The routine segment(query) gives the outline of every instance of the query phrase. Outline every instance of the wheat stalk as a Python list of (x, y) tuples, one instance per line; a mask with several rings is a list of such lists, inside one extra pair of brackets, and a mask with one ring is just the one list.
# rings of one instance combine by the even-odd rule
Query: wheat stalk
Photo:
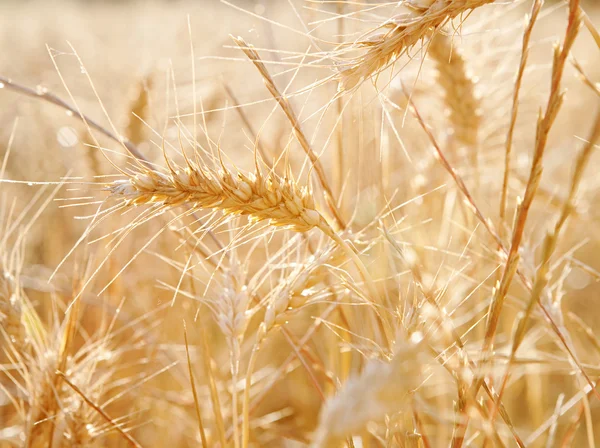
[(535, 306), (541, 298), (542, 294), (546, 288), (550, 278), (550, 264), (551, 258), (556, 249), (561, 231), (574, 209), (574, 204), (579, 186), (582, 180), (583, 174), (596, 144), (600, 138), (600, 113), (598, 113), (595, 120), (594, 125), (587, 142), (577, 158), (568, 195), (564, 203), (554, 229), (547, 234), (542, 245), (542, 260), (536, 272), (530, 297), (528, 304), (516, 327), (513, 337), (510, 355), (503, 382), (496, 403), (496, 409), (501, 399), (508, 380), (510, 369), (515, 361), (517, 352), (525, 337), (527, 327)]
[(529, 53), (529, 44), (533, 30), (543, 4), (543, 0), (537, 0), (533, 2), (530, 18), (523, 34), (520, 62), (514, 86), (511, 111), (511, 116), (506, 139), (505, 148), (505, 154), (504, 171), (499, 215), (501, 220), (500, 231), (502, 236), (504, 227), (504, 223), (506, 212), (506, 206), (508, 190), (508, 184), (511, 167), (511, 156), (515, 129), (519, 106), (519, 96), (524, 74), (528, 59)]
[[(579, 6), (579, 0), (570, 0), (569, 5), (569, 12), (568, 23), (563, 43), (554, 47), (554, 54), (551, 75), (551, 86), (545, 110), (540, 112), (537, 123), (535, 143), (530, 173), (523, 200), (519, 202), (512, 235), (511, 244), (501, 279), (495, 287), (486, 324), (486, 330), (482, 348), (483, 354), (483, 359), (480, 365), (485, 365), (491, 354), (500, 316), (508, 290), (517, 271), (520, 259), (519, 249), (521, 244), (529, 211), (540, 183), (543, 167), (543, 158), (548, 140), (548, 136), (564, 100), (564, 93), (561, 87), (562, 79), (567, 58), (574, 43), (581, 24), (581, 16)], [(473, 382), (472, 393), (476, 395), (484, 380), (484, 376), (480, 373)], [(456, 447), (460, 447), (462, 443), (462, 435), (458, 434)], [(588, 376), (587, 380), (591, 383)]]
[(491, 349), (498, 322), (499, 317), (508, 289), (517, 270), (520, 256), (518, 252), (523, 235), (528, 213), (540, 183), (543, 167), (543, 158), (548, 140), (548, 136), (564, 100), (564, 93), (561, 88), (561, 83), (568, 55), (578, 33), (581, 22), (581, 16), (579, 12), (579, 0), (571, 0), (569, 4), (569, 20), (563, 44), (554, 47), (554, 57), (551, 78), (551, 88), (545, 111), (541, 112), (538, 118), (534, 151), (530, 173), (523, 199), (519, 204), (512, 235), (511, 246), (507, 258), (502, 278), (496, 290), (490, 309), (490, 314), (487, 325), (484, 352)]

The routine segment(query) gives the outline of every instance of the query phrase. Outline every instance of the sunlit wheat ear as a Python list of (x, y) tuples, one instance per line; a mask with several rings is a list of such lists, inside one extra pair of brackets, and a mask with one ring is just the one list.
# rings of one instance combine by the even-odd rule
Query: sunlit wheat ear
[(232, 423), (235, 446), (239, 443), (238, 404), (237, 387), (241, 354), (241, 346), (249, 318), (248, 308), (251, 297), (246, 284), (243, 268), (236, 259), (234, 249), (230, 256), (230, 266), (225, 270), (223, 284), (219, 296), (215, 301), (216, 315), (216, 320), (224, 335), (229, 349), (230, 370), (232, 385)]
[(293, 132), (301, 147), (308, 157), (324, 191), (327, 204), (339, 228), (344, 229), (346, 225), (340, 214), (332, 191), (327, 181), (327, 177), (318, 156), (313, 149), (311, 144), (302, 129), (301, 123), (296, 115), (288, 98), (279, 91), (267, 68), (258, 53), (253, 46), (247, 43), (240, 37), (234, 38), (232, 35), (234, 41), (253, 63), (258, 70), (262, 77), (266, 88), (277, 102), (288, 119), (292, 126)]
[(286, 227), (299, 232), (303, 232), (322, 225), (323, 219), (315, 207), (313, 198), (307, 188), (298, 186), (293, 180), (281, 178), (272, 172), (266, 178), (261, 175), (239, 173), (235, 174), (224, 168), (217, 171), (191, 163), (188, 167), (171, 171), (167, 174), (156, 171), (139, 171), (127, 179), (113, 182), (106, 187), (114, 198), (123, 198), (127, 205), (157, 204), (169, 208), (185, 204), (193, 209), (210, 209), (219, 210), (226, 214), (248, 216), (252, 222), (267, 221), (272, 225)]
[(318, 426), (313, 439), (313, 446), (317, 448), (336, 446), (346, 438), (363, 430), (368, 423), (374, 421), (382, 421), (387, 415), (405, 411), (410, 412), (413, 394), (422, 385), (428, 374), (428, 368), (432, 362), (422, 341), (422, 333), (414, 333), (410, 339), (399, 342), (394, 356), (388, 361), (370, 361), (361, 374), (347, 381), (337, 395), (327, 400), (321, 412)]
[(413, 8), (413, 12), (389, 20), (372, 31), (367, 39), (346, 44), (350, 49), (367, 49), (362, 55), (345, 60), (341, 64), (337, 78), (339, 92), (351, 90), (364, 81), (377, 74), (392, 64), (403, 54), (421, 40), (431, 35), (453, 19), (474, 9), (493, 2), (495, 0), (410, 0), (406, 5)]
[(220, 290), (219, 297), (215, 300), (216, 316), (217, 322), (226, 338), (231, 350), (236, 352), (239, 357), (239, 343), (243, 337), (247, 326), (248, 320), (247, 312), (250, 300), (250, 295), (241, 272), (243, 268), (235, 261), (233, 265), (227, 268), (224, 274), (223, 284)]
[(438, 72), (437, 80), (443, 91), (443, 96), (447, 112), (448, 119), (452, 127), (453, 136), (459, 143), (473, 148), (477, 143), (482, 120), (481, 100), (476, 91), (476, 81), (469, 71), (465, 60), (458, 47), (449, 36), (437, 32), (428, 47), (428, 56), (435, 61)]
[(250, 428), (249, 408), (250, 404), (250, 390), (252, 386), (252, 376), (260, 348), (267, 338), (271, 330), (284, 323), (292, 312), (305, 305), (309, 297), (304, 291), (316, 270), (325, 264), (331, 256), (331, 250), (325, 248), (315, 256), (311, 256), (306, 262), (300, 262), (286, 279), (271, 291), (268, 298), (267, 307), (263, 321), (259, 326), (256, 337), (256, 341), (248, 363), (243, 400), (243, 429), (242, 447), (246, 448), (249, 442)]

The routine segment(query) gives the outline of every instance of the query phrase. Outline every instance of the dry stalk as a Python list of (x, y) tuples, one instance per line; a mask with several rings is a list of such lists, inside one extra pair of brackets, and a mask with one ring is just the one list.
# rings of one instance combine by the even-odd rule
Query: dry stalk
[(574, 67), (578, 72), (583, 83), (593, 91), (596, 95), (600, 96), (600, 83), (595, 82), (591, 80), (582, 67), (573, 57), (572, 61), (571, 61)]
[(141, 445), (129, 434), (122, 429), (120, 425), (113, 420), (102, 408), (95, 403), (88, 397), (85, 394), (82, 390), (68, 379), (64, 373), (59, 371), (56, 375), (59, 377), (70, 387), (91, 407), (100, 415), (125, 438), (130, 445), (136, 448), (141, 448)]
[[(510, 247), (502, 276), (495, 288), (489, 310), (482, 350), (483, 356), (480, 366), (487, 364), (490, 357), (499, 320), (508, 290), (517, 271), (520, 257), (519, 251), (529, 211), (540, 182), (543, 168), (543, 158), (547, 143), (549, 133), (562, 104), (564, 98), (564, 94), (561, 89), (561, 83), (567, 58), (578, 33), (581, 22), (581, 17), (579, 7), (579, 0), (571, 0), (569, 4), (569, 14), (568, 23), (563, 44), (555, 46), (551, 78), (551, 86), (546, 109), (539, 115), (536, 132), (536, 137), (531, 169), (523, 200), (518, 206)], [(475, 397), (484, 380), (484, 375), (479, 374), (473, 382), (472, 393)], [(459, 448), (462, 444), (462, 434), (458, 434), (454, 446)], [(466, 430), (466, 425), (462, 430)]]
[[(336, 141), (336, 162), (334, 166), (335, 172), (335, 177), (336, 193), (340, 196), (343, 190), (343, 186), (345, 177), (345, 162), (346, 154), (344, 151), (344, 116), (343, 118), (344, 107), (341, 96), (336, 99), (336, 113), (339, 118), (339, 123), (337, 124)], [(338, 2), (336, 7), (337, 11), (336, 11), (340, 18), (337, 22), (337, 26), (338, 42), (342, 42), (345, 31), (345, 21), (343, 17), (346, 7), (345, 2)]]
[(68, 114), (78, 119), (91, 128), (99, 132), (117, 143), (124, 145), (128, 152), (141, 161), (145, 160), (144, 156), (132, 142), (120, 136), (117, 136), (107, 129), (80, 112), (77, 108), (69, 104), (57, 96), (50, 92), (45, 87), (39, 86), (34, 89), (16, 83), (10, 79), (0, 75), (0, 84), (9, 89), (27, 96), (43, 100), (56, 105), (67, 111)]
[(318, 157), (313, 150), (301, 127), (300, 123), (287, 97), (281, 94), (256, 50), (251, 45), (247, 43), (240, 37), (236, 38), (231, 36), (234, 41), (253, 63), (263, 78), (266, 87), (282, 109), (292, 126), (294, 134), (300, 145), (310, 160), (325, 194), (325, 198), (329, 209), (340, 229), (345, 229), (346, 225), (341, 216), (336, 204), (335, 198), (329, 185), (323, 168)]
[(506, 295), (518, 267), (519, 259), (519, 250), (530, 208), (540, 183), (543, 167), (543, 158), (547, 144), (548, 136), (557, 115), (564, 99), (564, 93), (561, 89), (561, 82), (568, 55), (578, 33), (581, 22), (581, 17), (579, 13), (579, 0), (571, 0), (569, 4), (569, 13), (568, 24), (563, 44), (555, 46), (552, 70), (550, 93), (545, 111), (540, 113), (537, 124), (535, 145), (530, 173), (523, 200), (519, 203), (512, 236), (511, 244), (501, 281), (495, 289), (495, 293), (491, 303), (483, 349), (484, 353), (491, 350), (498, 322)]
[(600, 32), (599, 32), (587, 13), (581, 8), (580, 7), (580, 11), (582, 15), (582, 19), (584, 24), (588, 30), (595, 42), (598, 48), (600, 48)]
[(543, 0), (535, 0), (527, 26), (523, 35), (520, 62), (513, 92), (513, 100), (511, 112), (511, 117), (506, 140), (505, 149), (505, 156), (504, 171), (499, 215), (500, 217), (500, 236), (502, 236), (504, 227), (508, 187), (511, 165), (511, 157), (514, 132), (518, 113), (519, 103), (519, 96), (523, 78), (529, 55), (529, 44), (532, 32), (540, 11), (543, 4)]
[(198, 422), (198, 426), (199, 432), (201, 439), (202, 448), (208, 448), (208, 445), (203, 422), (201, 411), (201, 406), (198, 397), (192, 365), (189, 349), (186, 324), (184, 320), (183, 324), (184, 334), (184, 338), (186, 350), (186, 355), (188, 370), (190, 378), (190, 383), (194, 400), (196, 415)]
[(528, 324), (535, 306), (540, 300), (549, 280), (551, 258), (556, 249), (561, 232), (567, 220), (575, 207), (575, 201), (578, 189), (583, 177), (583, 174), (596, 144), (600, 138), (600, 112), (598, 111), (593, 128), (584, 147), (577, 158), (568, 195), (553, 230), (546, 235), (542, 247), (542, 260), (536, 272), (530, 299), (523, 315), (519, 320), (513, 337), (511, 351), (506, 371), (495, 407), (496, 410), (501, 399), (518, 350), (525, 337)]
[(350, 48), (367, 48), (366, 52), (360, 56), (345, 61), (336, 76), (339, 92), (352, 90), (362, 82), (379, 73), (391, 65), (403, 54), (421, 40), (431, 35), (447, 23), (460, 15), (482, 6), (493, 2), (495, 0), (429, 0), (425, 2), (408, 2), (408, 6), (412, 6), (415, 12), (389, 21), (379, 26), (376, 30), (385, 30), (376, 34), (372, 31), (369, 38), (350, 44)]

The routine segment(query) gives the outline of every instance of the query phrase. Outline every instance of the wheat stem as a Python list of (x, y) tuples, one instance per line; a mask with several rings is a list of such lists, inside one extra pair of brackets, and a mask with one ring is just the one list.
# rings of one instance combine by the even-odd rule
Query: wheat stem
[(511, 165), (511, 157), (514, 134), (518, 112), (519, 104), (519, 96), (523, 78), (529, 55), (529, 43), (533, 29), (544, 1), (542, 0), (535, 0), (533, 4), (531, 14), (527, 26), (523, 35), (520, 62), (513, 92), (513, 97), (511, 115), (505, 146), (505, 152), (504, 171), (499, 213), (500, 219), (500, 236), (502, 237), (504, 226), (509, 178)]

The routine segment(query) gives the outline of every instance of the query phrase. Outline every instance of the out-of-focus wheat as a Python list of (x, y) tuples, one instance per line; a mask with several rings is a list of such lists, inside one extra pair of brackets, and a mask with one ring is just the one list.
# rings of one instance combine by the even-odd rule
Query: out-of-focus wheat
[(479, 96), (476, 90), (476, 83), (468, 69), (467, 64), (458, 46), (453, 44), (452, 39), (440, 32), (436, 34), (427, 48), (428, 54), (436, 63), (438, 74), (437, 80), (444, 93), (444, 99), (450, 124), (452, 135), (460, 144), (466, 145), (475, 153), (479, 137), (482, 118), (482, 109)]

